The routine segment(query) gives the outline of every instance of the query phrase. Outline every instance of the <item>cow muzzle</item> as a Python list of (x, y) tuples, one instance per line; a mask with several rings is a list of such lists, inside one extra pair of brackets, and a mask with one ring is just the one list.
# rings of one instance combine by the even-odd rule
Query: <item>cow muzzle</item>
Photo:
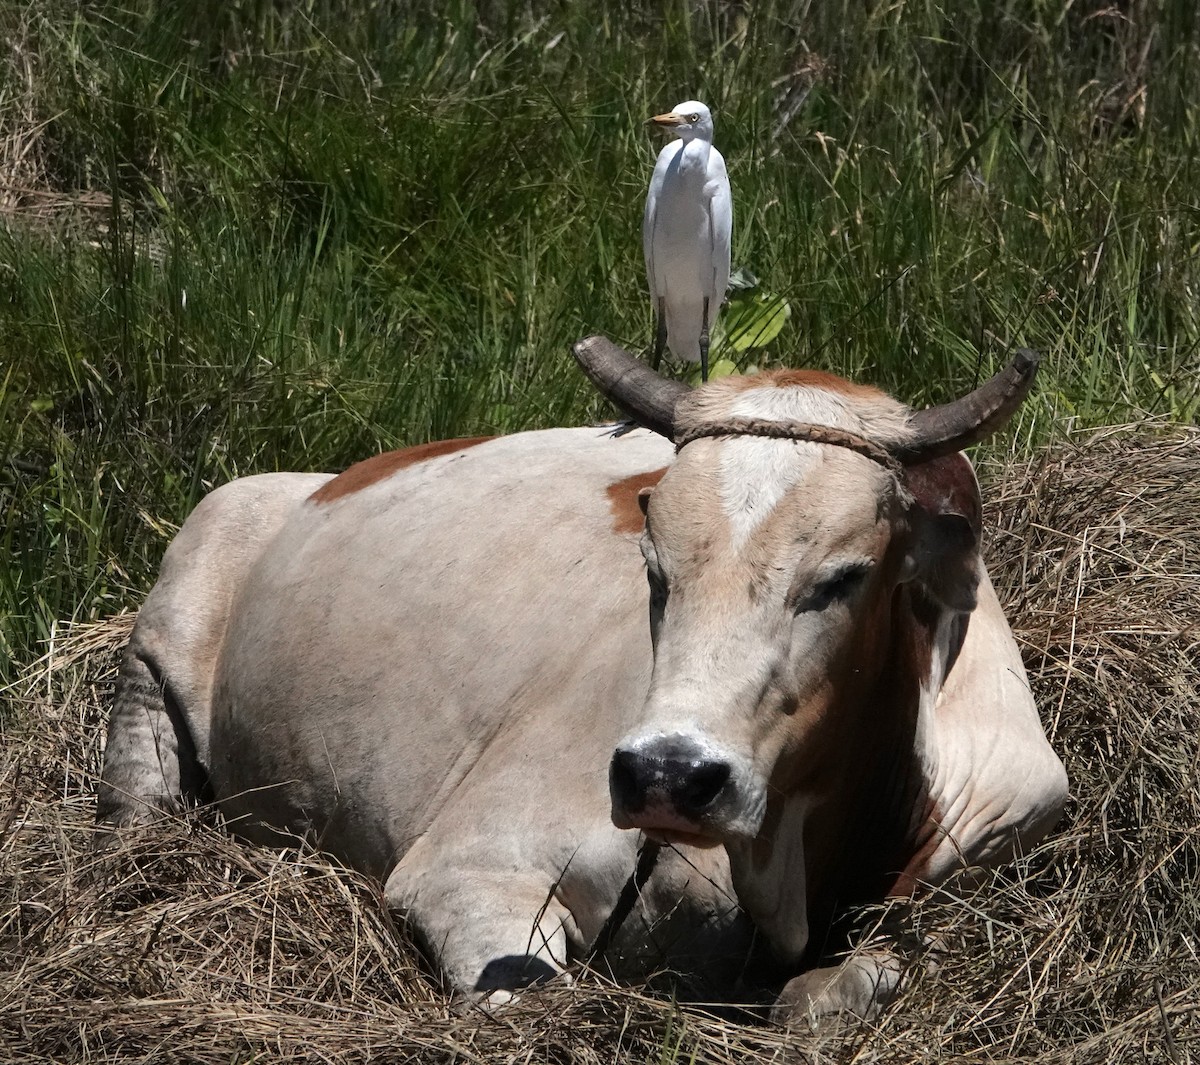
[(734, 835), (743, 835), (742, 801), (732, 762), (714, 755), (686, 736), (668, 736), (651, 738), (616, 750), (611, 761), (609, 776), (612, 818), (617, 827), (640, 829), (658, 842), (685, 842), (698, 845), (719, 843)]

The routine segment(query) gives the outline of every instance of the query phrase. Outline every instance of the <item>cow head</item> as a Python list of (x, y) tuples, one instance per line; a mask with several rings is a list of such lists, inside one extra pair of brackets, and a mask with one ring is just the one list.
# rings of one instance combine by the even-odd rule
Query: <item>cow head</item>
[(956, 402), (916, 414), (879, 391), (816, 372), (787, 372), (715, 381), (697, 390), (663, 379), (600, 337), (577, 344), (576, 356), (595, 383), (638, 421), (680, 443), (679, 456), (653, 491), (642, 496), (647, 521), (642, 543), (649, 583), (654, 670), (640, 724), (619, 743), (609, 767), (613, 820), (621, 828), (639, 828), (658, 840), (741, 845), (760, 835), (772, 804), (822, 794), (864, 730), (887, 728), (877, 704), (909, 650), (897, 644), (897, 597), (939, 618), (971, 611), (978, 572), (979, 497), (970, 465), (958, 452), (1003, 424), (1028, 392), (1037, 359), (1024, 351), (998, 377)]

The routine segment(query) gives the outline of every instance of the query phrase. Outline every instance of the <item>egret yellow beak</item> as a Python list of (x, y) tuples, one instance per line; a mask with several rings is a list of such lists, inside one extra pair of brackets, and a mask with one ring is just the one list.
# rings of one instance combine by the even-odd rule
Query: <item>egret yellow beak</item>
[(648, 124), (654, 124), (665, 128), (675, 127), (686, 123), (686, 119), (682, 116), (675, 112), (671, 112), (653, 116), (648, 120)]

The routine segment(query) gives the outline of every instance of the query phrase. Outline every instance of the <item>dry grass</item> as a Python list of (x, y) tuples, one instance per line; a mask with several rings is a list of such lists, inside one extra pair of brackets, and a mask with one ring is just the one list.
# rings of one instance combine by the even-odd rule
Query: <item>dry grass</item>
[(99, 869), (88, 851), (100, 732), (116, 654), (131, 618), (70, 632), (14, 693), (24, 726), (2, 739), (0, 770), (0, 1059), (15, 1062), (322, 1060), (327, 1061), (908, 1061), (1189, 1062), (1200, 1059), (1200, 681), (1197, 583), (1200, 573), (1200, 433), (1150, 437), (1121, 430), (1022, 464), (989, 470), (992, 567), (1015, 622), (1054, 743), (1067, 761), (1075, 794), (1063, 826), (1040, 850), (962, 899), (949, 892), (918, 907), (917, 926), (941, 931), (953, 947), (939, 970), (921, 971), (878, 1025), (854, 1026), (823, 1039), (724, 1020), (594, 979), (535, 993), (495, 1016), (453, 1012), (383, 909), (376, 885), (309, 855), (275, 854), (238, 845), (197, 817), (135, 835)]

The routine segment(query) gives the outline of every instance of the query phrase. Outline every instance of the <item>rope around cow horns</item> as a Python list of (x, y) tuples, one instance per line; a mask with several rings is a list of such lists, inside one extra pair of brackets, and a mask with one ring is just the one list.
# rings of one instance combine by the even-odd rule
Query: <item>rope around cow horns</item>
[(885, 467), (899, 478), (903, 473), (903, 464), (882, 446), (858, 434), (832, 427), (800, 422), (778, 422), (746, 417), (731, 417), (720, 421), (702, 424), (678, 433), (675, 440), (677, 454), (685, 445), (698, 439), (729, 436), (753, 436), (813, 442), (841, 447), (858, 453)]

